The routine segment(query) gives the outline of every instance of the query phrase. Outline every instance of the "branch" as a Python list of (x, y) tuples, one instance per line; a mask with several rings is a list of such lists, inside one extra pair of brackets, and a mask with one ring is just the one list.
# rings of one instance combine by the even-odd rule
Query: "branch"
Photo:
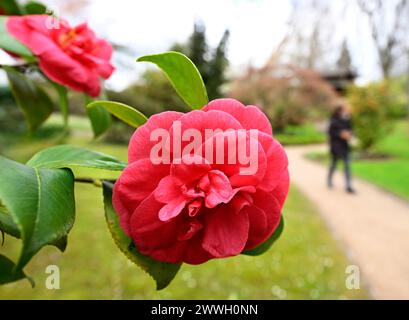
[(75, 182), (82, 183), (92, 184), (97, 187), (102, 187), (102, 181), (107, 181), (115, 184), (116, 180), (110, 179), (97, 179), (82, 177), (77, 177), (76, 179), (75, 177)]

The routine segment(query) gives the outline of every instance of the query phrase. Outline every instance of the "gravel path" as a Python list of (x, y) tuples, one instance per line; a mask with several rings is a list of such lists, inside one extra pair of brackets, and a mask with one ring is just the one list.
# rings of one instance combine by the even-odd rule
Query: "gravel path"
[(286, 148), (290, 161), (290, 167), (291, 181), (301, 189), (314, 203), (334, 234), (341, 242), (346, 249), (351, 260), (358, 265), (367, 285), (369, 286), (372, 296), (377, 299), (409, 299), (409, 203), (379, 189), (371, 184), (354, 178), (354, 186), (358, 193), (355, 195), (345, 194), (343, 177), (340, 170), (334, 177), (335, 188), (331, 190), (327, 189), (325, 182), (327, 169), (323, 166), (304, 158), (305, 153), (318, 150), (325, 150), (325, 146), (313, 146), (291, 147)]

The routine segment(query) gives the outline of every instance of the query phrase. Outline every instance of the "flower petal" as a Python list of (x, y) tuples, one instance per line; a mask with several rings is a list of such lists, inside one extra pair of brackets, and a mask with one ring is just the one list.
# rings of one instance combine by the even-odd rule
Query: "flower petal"
[(157, 201), (164, 203), (168, 203), (180, 197), (182, 194), (180, 187), (175, 182), (173, 177), (169, 176), (166, 176), (162, 179), (161, 179), (155, 190), (154, 194)]
[(121, 225), (127, 234), (130, 235), (129, 224), (129, 220), (134, 210), (139, 204), (143, 200), (153, 192), (162, 178), (169, 173), (169, 165), (153, 165), (149, 159), (143, 159), (129, 165), (123, 172), (115, 184), (113, 192), (113, 205), (120, 218)]
[(280, 182), (284, 171), (287, 171), (288, 163), (288, 159), (284, 149), (278, 141), (274, 139), (270, 136), (263, 133), (259, 133), (258, 140), (262, 146), (264, 150), (267, 160), (267, 165), (265, 175), (262, 181), (258, 187), (263, 190), (270, 191), (274, 189)]
[(7, 31), (27, 46), (31, 44), (30, 38), (31, 36), (31, 31), (33, 30), (40, 33), (45, 35), (49, 35), (51, 30), (47, 29), (47, 24), (46, 22), (49, 16), (50, 15), (27, 15), (25, 16), (9, 16), (6, 23)]
[(191, 239), (197, 232), (203, 228), (202, 222), (201, 224), (198, 219), (190, 219), (187, 224), (187, 228), (181, 232), (180, 232), (178, 236), (178, 240), (182, 241)]
[[(163, 204), (159, 202), (151, 195), (142, 202), (135, 210), (130, 220), (131, 230), (131, 236), (136, 246), (140, 252), (160, 261), (179, 262), (182, 260), (185, 249), (177, 244), (182, 243), (177, 240), (178, 232), (182, 226), (179, 219), (164, 222), (158, 219), (158, 213)], [(183, 243), (185, 247), (187, 243)], [(172, 252), (169, 251), (173, 247)]]
[[(107, 59), (95, 55), (99, 45), (103, 45), (104, 55), (107, 55), (110, 45), (106, 42), (97, 38), (93, 32), (84, 24), (73, 29), (63, 20), (59, 20), (47, 15), (28, 15), (19, 17), (8, 17), (7, 24), (8, 31), (31, 50), (38, 58), (40, 68), (46, 76), (55, 82), (68, 87), (74, 90), (85, 92), (91, 96), (99, 96), (101, 88), (99, 76), (107, 78), (111, 75), (114, 69)], [(67, 36), (73, 30), (75, 31), (75, 37), (66, 45), (61, 43), (61, 37)], [(54, 29), (46, 26), (50, 23), (58, 23), (60, 28)]]
[(198, 155), (184, 155), (179, 163), (175, 163), (175, 158), (171, 166), (171, 176), (181, 184), (188, 184), (198, 179), (208, 172), (212, 168), (205, 159)]
[(210, 254), (210, 253), (203, 249), (202, 245), (203, 239), (203, 228), (196, 233), (194, 237), (189, 240), (189, 242), (185, 241), (185, 243), (188, 243), (188, 247), (187, 245), (184, 253), (183, 262), (194, 265), (201, 264), (215, 257)]
[[(229, 177), (230, 182), (233, 187), (239, 187), (252, 185), (256, 186), (263, 180), (266, 169), (266, 157), (263, 148), (256, 139), (252, 137), (247, 133), (243, 131), (227, 131), (225, 132), (216, 134), (212, 137), (206, 140), (199, 150), (200, 153), (205, 153), (207, 161), (211, 164), (212, 169), (221, 171)], [(201, 150), (213, 150), (212, 154)]]
[(208, 177), (209, 185), (206, 191), (205, 204), (207, 208), (213, 208), (222, 203), (227, 203), (232, 198), (233, 194), (233, 190), (229, 180), (227, 176), (222, 172), (217, 170), (213, 170), (208, 173)]
[(246, 212), (249, 218), (249, 233), (247, 242), (244, 249), (251, 249), (257, 246), (266, 240), (267, 231), (267, 220), (266, 213), (262, 210), (255, 206), (247, 206), (242, 210)]
[(248, 215), (250, 224), (249, 235), (246, 245), (246, 250), (253, 249), (267, 240), (278, 226), (280, 221), (281, 213), (281, 207), (279, 203), (273, 195), (259, 189), (255, 194), (252, 195), (253, 205), (244, 208)]
[(270, 122), (266, 116), (258, 107), (250, 105), (249, 106), (245, 106), (237, 100), (228, 98), (218, 99), (212, 101), (202, 109), (205, 111), (218, 110), (228, 113), (237, 119), (241, 124), (243, 128), (248, 130), (252, 129), (256, 129), (267, 134), (272, 135), (272, 130)]
[(186, 205), (187, 201), (186, 200), (183, 196), (180, 196), (180, 197), (173, 200), (162, 207), (159, 212), (159, 219), (162, 221), (167, 221), (179, 215)]
[(212, 256), (202, 248), (201, 244), (203, 235), (201, 230), (196, 230), (196, 233), (189, 240), (178, 240), (181, 230), (188, 230), (189, 224), (183, 217), (179, 216), (174, 219), (165, 222), (158, 220), (158, 212), (163, 205), (159, 202), (151, 195), (136, 208), (131, 219), (132, 239), (140, 252), (149, 256), (159, 261), (174, 263), (186, 262), (192, 264), (200, 264), (212, 258)]
[(277, 200), (280, 206), (280, 210), (282, 208), (285, 200), (288, 194), (290, 182), (289, 173), (287, 169), (283, 171), (279, 179), (279, 183), (271, 192), (271, 193)]
[[(233, 117), (227, 113), (220, 111), (213, 111), (205, 112), (201, 110), (194, 110), (185, 114), (177, 120), (181, 122), (174, 123), (170, 129), (169, 142), (169, 146), (172, 151), (177, 150), (180, 154), (175, 157), (181, 157), (184, 151), (186, 146), (193, 144), (198, 148), (204, 141), (212, 136), (218, 130), (224, 131), (231, 130), (243, 129), (240, 123)], [(183, 138), (183, 134), (188, 130), (192, 131), (192, 129), (200, 134), (199, 141), (186, 141)], [(174, 142), (178, 142), (178, 145), (174, 146)], [(198, 153), (200, 156), (204, 157), (204, 154)]]
[(151, 149), (159, 142), (151, 141), (151, 133), (156, 129), (162, 129), (169, 130), (173, 122), (179, 119), (183, 114), (183, 113), (172, 111), (167, 111), (151, 116), (147, 122), (136, 130), (132, 136), (129, 144), (128, 153), (128, 162), (131, 163), (140, 159), (146, 158), (150, 158)]
[(223, 205), (209, 212), (207, 212), (204, 218), (205, 222), (203, 243), (202, 245), (205, 250), (215, 257), (225, 257), (237, 255), (243, 251), (248, 238), (249, 224), (249, 220), (246, 212), (242, 211), (238, 212), (234, 212), (228, 205)]

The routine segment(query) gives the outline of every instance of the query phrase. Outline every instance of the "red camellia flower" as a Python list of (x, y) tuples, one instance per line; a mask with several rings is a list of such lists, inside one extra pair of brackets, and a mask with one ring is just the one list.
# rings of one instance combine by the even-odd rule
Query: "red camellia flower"
[(7, 26), (8, 32), (29, 48), (38, 58), (40, 68), (44, 73), (48, 77), (55, 82), (68, 87), (74, 90), (84, 92), (92, 96), (98, 96), (101, 90), (100, 81), (100, 77), (108, 79), (115, 68), (109, 63), (112, 55), (112, 47), (107, 41), (97, 38), (93, 31), (89, 29), (86, 23), (81, 24), (74, 28), (71, 28), (66, 21), (57, 19), (48, 15), (27, 15), (25, 16), (10, 16), (7, 20)]
[[(170, 111), (154, 115), (142, 126), (137, 129), (131, 138), (128, 154), (129, 164), (115, 184), (113, 195), (113, 205), (119, 216), (122, 228), (129, 235), (140, 252), (162, 262), (199, 264), (211, 259), (237, 255), (246, 250), (253, 249), (267, 240), (279, 225), (282, 207), (288, 192), (289, 185), (288, 162), (284, 149), (272, 136), (272, 128), (266, 116), (256, 106), (245, 106), (234, 99), (219, 99), (211, 102), (201, 110), (192, 111), (186, 114)], [(238, 152), (232, 156), (229, 151), (245, 147), (251, 153), (247, 165), (239, 161)], [(179, 134), (182, 138), (181, 146), (187, 153), (174, 148)], [(165, 148), (157, 153), (158, 132)], [(189, 144), (194, 135), (196, 142), (193, 149)], [(165, 161), (158, 163), (158, 155)], [(252, 159), (253, 169), (248, 169)], [(169, 132), (168, 138), (162, 134)]]

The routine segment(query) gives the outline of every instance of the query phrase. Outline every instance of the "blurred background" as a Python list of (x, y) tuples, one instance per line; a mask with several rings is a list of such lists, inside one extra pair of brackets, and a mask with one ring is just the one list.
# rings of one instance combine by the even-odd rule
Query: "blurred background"
[[(87, 21), (100, 37), (107, 39), (114, 47), (114, 64), (117, 70), (106, 83), (108, 98), (133, 106), (148, 116), (166, 110), (188, 110), (160, 71), (135, 61), (138, 56), (170, 50), (182, 52), (191, 58), (203, 76), (210, 99), (229, 96), (262, 108), (271, 121), (275, 137), (288, 149), (291, 166), (311, 168), (310, 174), (293, 176), (290, 195), (284, 208), (286, 231), (271, 251), (257, 258), (242, 256), (208, 263), (198, 267), (185, 265), (167, 290), (155, 292), (152, 279), (128, 262), (116, 248), (105, 225), (100, 190), (90, 185), (76, 185), (77, 221), (71, 234), (67, 252), (62, 255), (54, 248), (42, 249), (26, 270), (39, 283), (34, 290), (24, 281), (0, 287), (0, 298), (64, 298), (119, 299), (123, 298), (326, 299), (409, 298), (409, 263), (403, 255), (409, 244), (409, 32), (409, 0), (354, 0), (350, 1), (303, 0), (269, 1), (265, 0), (179, 1), (154, 0), (146, 1), (116, 0), (43, 0), (57, 15), (65, 18), (73, 25)], [(61, 142), (82, 145), (125, 159), (132, 128), (118, 121), (99, 139), (93, 141), (81, 94), (70, 93), (70, 131), (69, 135), (61, 136), (62, 120), (57, 111), (35, 134), (28, 135), (21, 111), (16, 107), (4, 74), (0, 74), (0, 154), (19, 161), (26, 161), (38, 150)], [(351, 105), (354, 125), (353, 175), (357, 178), (358, 193), (353, 199), (337, 190), (330, 194), (325, 188), (325, 167), (329, 160), (325, 145), (329, 115), (340, 102)], [(44, 287), (45, 267), (54, 263), (61, 268), (61, 290), (48, 290)], [(360, 289), (347, 289), (345, 268), (355, 263), (362, 269)], [(381, 229), (385, 218), (384, 231), (366, 229), (370, 199), (380, 202), (374, 223)], [(323, 189), (317, 198), (310, 195), (309, 180), (315, 171)], [(12, 255), (18, 253), (17, 241), (7, 236), (3, 250)], [(373, 266), (379, 261), (390, 264), (385, 276)], [(341, 212), (351, 214), (349, 225), (335, 216)], [(386, 249), (385, 238), (397, 244), (393, 253)], [(0, 62), (8, 56), (0, 52)]]

